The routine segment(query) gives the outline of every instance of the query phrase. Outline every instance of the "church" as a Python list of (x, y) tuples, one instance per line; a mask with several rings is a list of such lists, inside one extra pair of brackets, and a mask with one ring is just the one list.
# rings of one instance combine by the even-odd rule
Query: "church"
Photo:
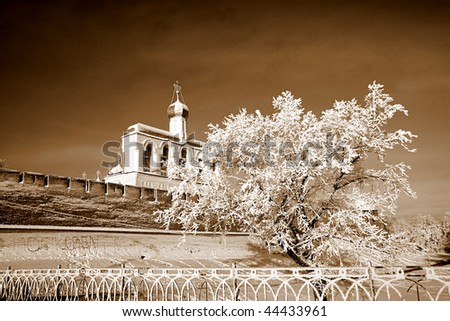
[(174, 85), (174, 97), (171, 103), (167, 109), (167, 114), (169, 122), (169, 131), (164, 130), (140, 123), (134, 124), (128, 127), (122, 138), (121, 148), (123, 153), (122, 162), (110, 170), (107, 176), (103, 177), (106, 183), (115, 183), (132, 186), (153, 188), (161, 190), (167, 190), (171, 187), (180, 183), (176, 180), (168, 180), (167, 175), (170, 166), (202, 166), (202, 149), (204, 142), (193, 139), (187, 135), (187, 121), (189, 114), (189, 109), (181, 95), (181, 87), (177, 81)]

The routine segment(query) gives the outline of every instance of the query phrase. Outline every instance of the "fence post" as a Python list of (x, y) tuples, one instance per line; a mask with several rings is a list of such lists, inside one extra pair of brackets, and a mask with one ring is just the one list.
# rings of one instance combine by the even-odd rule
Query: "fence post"
[(7, 285), (9, 284), (10, 278), (11, 280), (10, 274), (12, 270), (11, 266), (8, 266), (4, 280), (0, 283), (0, 299), (3, 300), (7, 300), (8, 298), (8, 292)]
[(122, 301), (125, 301), (125, 281), (124, 272), (125, 264), (121, 264), (121, 291), (120, 296)]
[[(88, 283), (86, 275), (86, 270), (83, 266), (80, 270), (79, 268), (78, 274), (80, 277), (80, 281), (79, 281), (77, 290), (76, 297), (79, 300), (89, 300), (89, 296), (88, 289), (89, 291), (88, 284)], [(97, 292), (94, 294), (98, 297), (99, 297), (99, 293)], [(84, 294), (84, 299), (83, 297)]]
[(237, 265), (234, 261), (231, 266), (233, 286), (233, 300), (235, 301), (239, 301), (239, 295), (240, 291), (238, 288), (238, 282), (236, 276), (237, 276), (237, 272), (236, 267), (237, 269)]
[(60, 279), (60, 274), (61, 264), (57, 265), (56, 276), (55, 280), (56, 279), (55, 295), (56, 297), (55, 296), (56, 301), (60, 301), (61, 299), (61, 288)]
[(371, 262), (369, 262), (368, 275), (369, 280), (370, 284), (371, 298), (372, 301), (375, 301), (375, 293), (373, 277), (373, 271), (374, 273), (373, 267)]

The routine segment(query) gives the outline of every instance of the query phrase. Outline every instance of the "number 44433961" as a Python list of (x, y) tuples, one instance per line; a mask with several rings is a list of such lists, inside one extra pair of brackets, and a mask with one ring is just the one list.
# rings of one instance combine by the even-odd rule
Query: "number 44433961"
[(281, 306), (283, 307), (275, 306), (267, 306), (263, 313), (269, 316), (297, 316), (301, 317), (302, 316), (306, 317), (311, 316), (320, 316), (327, 317), (325, 306)]

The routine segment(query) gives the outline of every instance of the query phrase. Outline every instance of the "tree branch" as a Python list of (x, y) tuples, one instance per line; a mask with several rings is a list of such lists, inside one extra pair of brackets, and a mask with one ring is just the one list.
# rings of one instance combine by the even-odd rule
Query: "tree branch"
[[(346, 174), (346, 173), (341, 170), (339, 176), (336, 180), (336, 181), (333, 185), (333, 190), (329, 197), (329, 198), (325, 205), (316, 215), (310, 222), (308, 226), (311, 228), (313, 228), (315, 224), (316, 224), (323, 214), (328, 205), (332, 200), (334, 195), (337, 191), (341, 189), (345, 186), (349, 185), (349, 184), (364, 178), (364, 176), (358, 178), (347, 182), (340, 186), (339, 187), (339, 182), (343, 179)], [(360, 158), (360, 156), (359, 155), (352, 159), (351, 163), (352, 165), (356, 163)]]

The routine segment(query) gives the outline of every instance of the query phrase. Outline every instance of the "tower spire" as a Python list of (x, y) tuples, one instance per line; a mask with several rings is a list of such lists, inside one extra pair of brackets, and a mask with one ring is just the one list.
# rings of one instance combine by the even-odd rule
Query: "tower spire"
[(180, 86), (178, 81), (177, 81), (173, 84), (177, 100), (178, 102), (179, 100), (179, 96), (181, 93), (181, 86)]

